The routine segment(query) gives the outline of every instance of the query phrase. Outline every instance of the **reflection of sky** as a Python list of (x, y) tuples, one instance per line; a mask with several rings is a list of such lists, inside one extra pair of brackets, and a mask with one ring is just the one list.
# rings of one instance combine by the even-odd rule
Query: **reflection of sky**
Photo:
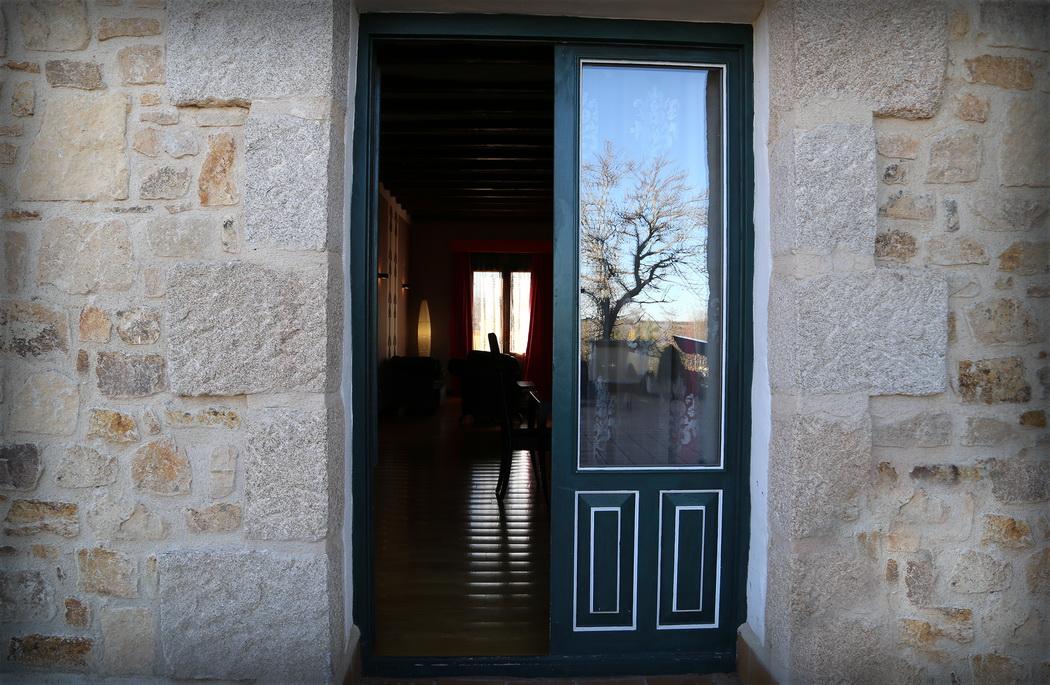
[[(594, 65), (586, 64), (582, 76), (581, 149), (583, 163), (596, 160), (607, 141), (611, 142), (618, 158), (643, 163), (662, 155), (670, 161), (669, 169), (686, 171), (686, 180), (698, 195), (708, 188), (705, 98), (707, 75), (706, 69), (657, 66)], [(668, 303), (646, 307), (649, 317), (656, 320), (688, 320), (707, 310), (708, 286), (704, 278), (694, 276), (688, 286), (674, 285), (666, 289)], [(705, 229), (701, 227), (697, 240), (703, 243)]]

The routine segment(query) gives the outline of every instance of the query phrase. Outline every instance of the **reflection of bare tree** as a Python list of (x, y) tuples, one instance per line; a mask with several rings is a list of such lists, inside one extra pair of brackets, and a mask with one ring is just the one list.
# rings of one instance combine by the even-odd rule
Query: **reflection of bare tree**
[(655, 157), (643, 163), (618, 159), (611, 143), (607, 143), (596, 159), (583, 165), (581, 195), (581, 292), (590, 301), (599, 339), (610, 340), (622, 313), (630, 305), (665, 303), (665, 289), (674, 279), (685, 283), (687, 275), (706, 272), (704, 234), (707, 203), (706, 193), (697, 193), (687, 181), (685, 171), (673, 169), (665, 157)]

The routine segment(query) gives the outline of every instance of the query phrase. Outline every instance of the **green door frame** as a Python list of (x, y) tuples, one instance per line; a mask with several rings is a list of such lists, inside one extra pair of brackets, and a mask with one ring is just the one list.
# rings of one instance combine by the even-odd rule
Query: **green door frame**
[[(362, 629), (360, 647), (366, 673), (393, 677), (486, 675), (541, 676), (646, 674), (726, 671), (736, 667), (733, 647), (696, 653), (568, 655), (525, 657), (375, 657), (371, 652), (374, 618), (372, 478), (376, 449), (377, 290), (376, 277), (379, 93), (379, 76), (375, 59), (377, 41), (410, 38), (535, 41), (552, 44), (641, 46), (711, 50), (723, 54), (738, 76), (727, 84), (728, 111), (738, 113), (727, 120), (728, 188), (737, 190), (727, 198), (727, 287), (726, 318), (741, 324), (727, 329), (725, 384), (738, 390), (726, 396), (725, 462), (740, 465), (735, 492), (726, 493), (736, 501), (732, 517), (723, 522), (735, 529), (737, 543), (726, 553), (724, 572), (734, 587), (723, 609), (725, 625), (732, 631), (746, 619), (745, 587), (749, 528), (748, 480), (752, 346), (751, 299), (753, 248), (752, 205), (752, 30), (750, 25), (607, 20), (504, 15), (366, 14), (360, 19), (353, 140), (353, 178), (348, 232), (351, 340), (351, 421), (352, 507), (353, 601), (354, 622)], [(557, 150), (575, 142), (556, 140), (555, 166), (564, 162)], [(561, 537), (552, 524), (552, 544)], [(567, 208), (555, 207), (556, 215)]]

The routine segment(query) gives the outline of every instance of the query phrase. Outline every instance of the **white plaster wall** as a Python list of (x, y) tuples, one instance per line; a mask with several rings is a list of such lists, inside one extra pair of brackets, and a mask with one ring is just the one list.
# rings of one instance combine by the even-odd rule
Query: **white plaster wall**
[(753, 362), (750, 476), (750, 528), (749, 557), (746, 586), (747, 598), (747, 624), (756, 636), (764, 636), (767, 575), (768, 521), (767, 501), (769, 449), (771, 426), (771, 397), (768, 366), (768, 313), (769, 285), (772, 266), (770, 243), (770, 209), (769, 166), (767, 148), (769, 117), (769, 25), (767, 13), (763, 11), (754, 24), (753, 51), (754, 124), (753, 129), (754, 187)]

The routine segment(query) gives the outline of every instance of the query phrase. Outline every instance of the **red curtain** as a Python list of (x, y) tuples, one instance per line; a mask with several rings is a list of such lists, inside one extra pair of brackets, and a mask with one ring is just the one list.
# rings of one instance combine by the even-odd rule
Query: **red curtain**
[[(449, 342), (449, 358), (465, 358), (472, 345), (472, 324), (471, 320), (472, 304), (472, 271), (470, 267), (470, 256), (468, 252), (453, 252), (453, 263)], [(450, 391), (454, 394), (458, 394), (458, 378), (454, 377), (451, 380)]]
[(526, 355), (523, 372), (523, 376), (534, 383), (540, 398), (551, 400), (552, 378), (553, 308), (552, 255), (549, 251), (532, 255), (530, 306), (530, 323)]

